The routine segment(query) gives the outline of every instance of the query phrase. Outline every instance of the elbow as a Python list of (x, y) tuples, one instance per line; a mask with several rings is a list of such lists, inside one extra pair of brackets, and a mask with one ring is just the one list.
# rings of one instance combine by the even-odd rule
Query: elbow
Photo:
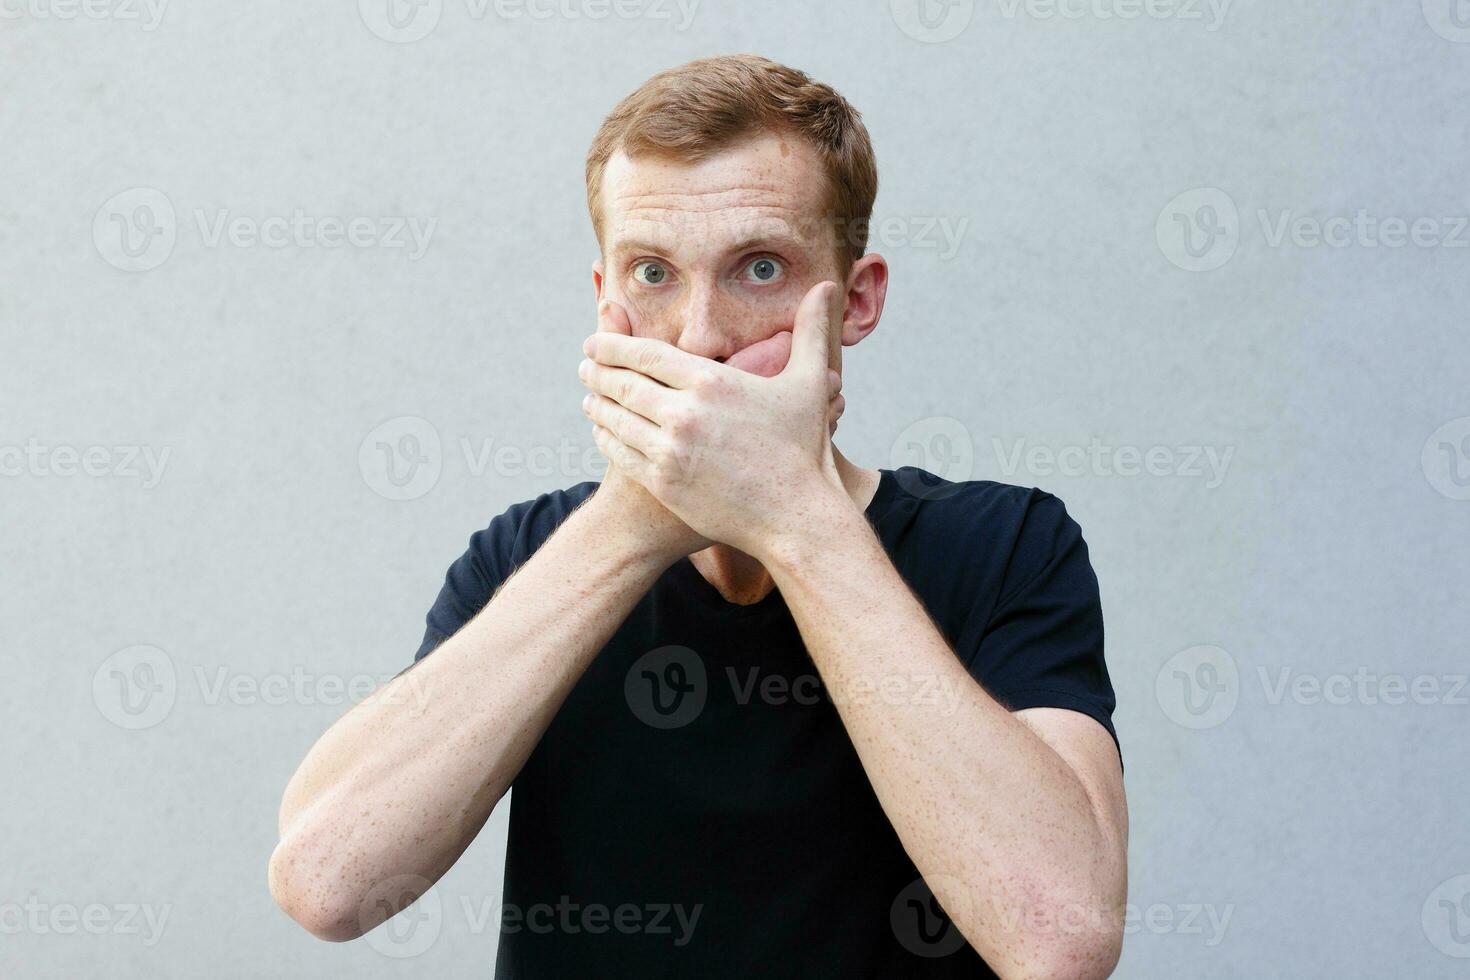
[[(1000, 976), (1045, 980), (1094, 980), (1111, 976), (1119, 963), (1124, 935), (1126, 894), (1122, 889), (1102, 888), (1084, 891), (1052, 882), (1050, 888), (1037, 887), (1031, 893), (1033, 900), (1019, 904), (1011, 910), (1015, 927), (1006, 939), (988, 935), (990, 949), (996, 951), (999, 962), (991, 965)], [(982, 923), (972, 922), (978, 938), (984, 934)]]
[(993, 968), (1000, 977), (1030, 980), (1104, 980), (1112, 975), (1117, 966), (1121, 953), (1121, 933), (1117, 937), (1097, 935), (1060, 936), (1056, 935), (1036, 936), (1019, 948), (1012, 949), (1002, 962), (991, 962)]
[(1121, 957), (1122, 938), (1121, 931), (1116, 935), (1093, 935), (1073, 937), (1049, 943), (1040, 952), (1035, 962), (1020, 975), (1047, 980), (1104, 980), (1113, 974)]
[(328, 873), (311, 874), (308, 870), (315, 862), (303, 853), (299, 835), (288, 834), (274, 849), (268, 864), (268, 881), (272, 898), (283, 911), (313, 936), (326, 942), (346, 942), (360, 937), (366, 930), (359, 914), (359, 904), (342, 886), (336, 875)]
[(1124, 934), (1126, 898), (1113, 890), (1104, 888), (1090, 893), (1084, 898), (1056, 906), (1053, 926), (1040, 943), (1036, 975), (1051, 980), (1098, 980), (1112, 976), (1120, 960)]
[(1128, 886), (1125, 852), (1120, 852), (1114, 860), (1103, 860), (1083, 875), (1074, 874), (1035, 883), (1032, 895), (1050, 913), (1040, 918), (1046, 925), (1033, 938), (1036, 961), (1024, 975), (1059, 980), (1098, 980), (1112, 976), (1120, 961), (1125, 931)]

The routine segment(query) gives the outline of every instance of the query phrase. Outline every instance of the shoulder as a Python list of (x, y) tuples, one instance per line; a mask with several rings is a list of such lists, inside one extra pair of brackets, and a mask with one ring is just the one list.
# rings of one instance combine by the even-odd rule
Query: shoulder
[(554, 490), (514, 504), (492, 519), (485, 528), (474, 533), (471, 538), (470, 553), (495, 564), (519, 564), (528, 558), (560, 525), (579, 506), (598, 488), (596, 482), (584, 482), (569, 488)]
[(1080, 526), (1059, 497), (1042, 489), (982, 480), (948, 481), (911, 466), (894, 471), (897, 486), (895, 510), (905, 514), (909, 538), (917, 538), (929, 556), (942, 555), (951, 569), (982, 568), (999, 593), (1008, 593), (1045, 572), (1049, 564), (1066, 559), (1088, 560)]
[(894, 471), (897, 501), (910, 510), (913, 520), (930, 525), (946, 527), (956, 534), (1012, 535), (1028, 544), (1042, 544), (1058, 535), (1078, 528), (1062, 500), (1050, 492), (1040, 489), (985, 480), (948, 481), (915, 467), (903, 467)]
[(471, 619), (490, 599), (498, 587), (516, 571), (576, 508), (592, 494), (598, 484), (588, 482), (566, 489), (551, 492), (514, 504), (493, 518), (486, 527), (473, 533), (466, 551), (449, 566), (440, 592), (426, 619), (426, 631), (415, 660), (424, 657)]

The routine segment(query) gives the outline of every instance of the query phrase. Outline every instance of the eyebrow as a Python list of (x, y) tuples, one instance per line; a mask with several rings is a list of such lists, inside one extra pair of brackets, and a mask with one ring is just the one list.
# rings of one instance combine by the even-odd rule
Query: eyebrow
[(663, 254), (668, 250), (667, 246), (672, 243), (666, 243), (662, 245), (641, 239), (629, 239), (615, 242), (610, 250), (615, 255), (623, 255), (633, 253), (650, 253)]
[[(803, 243), (795, 236), (780, 234), (746, 236), (725, 250), (726, 254), (736, 254), (758, 249), (775, 250), (794, 250), (803, 247)], [(679, 236), (674, 236), (661, 244), (647, 239), (628, 239), (615, 242), (610, 250), (613, 255), (621, 256), (634, 253), (668, 254), (677, 244)]]

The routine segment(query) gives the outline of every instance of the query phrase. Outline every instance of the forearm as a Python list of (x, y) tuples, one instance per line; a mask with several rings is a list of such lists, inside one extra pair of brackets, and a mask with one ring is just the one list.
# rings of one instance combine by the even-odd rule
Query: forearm
[(271, 889), (287, 912), (322, 938), (351, 939), (375, 923), (358, 912), (374, 886), (391, 876), (410, 875), (426, 888), (449, 868), (476, 835), (521, 768), (568, 693), (594, 657), (672, 559), (648, 552), (636, 530), (603, 519), (594, 493), (501, 588), (481, 612), (429, 656), (346, 714), (314, 746), (287, 788), (280, 815), (281, 840), (271, 861)]
[(1119, 845), (1100, 821), (1088, 792), (1062, 758), (972, 679), (902, 579), (861, 513), (839, 502), (828, 508), (820, 539), (789, 541), (766, 561), (835, 702), (880, 803), (913, 860), (968, 941), (1001, 973), (1094, 972), (1080, 960), (1109, 958), (1109, 938), (1121, 921), (1125, 877)]

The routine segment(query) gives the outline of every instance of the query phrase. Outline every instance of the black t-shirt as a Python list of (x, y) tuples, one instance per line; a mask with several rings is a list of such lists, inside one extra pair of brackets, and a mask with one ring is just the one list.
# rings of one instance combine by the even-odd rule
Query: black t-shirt
[[(513, 784), (497, 977), (982, 977), (994, 976), (934, 902), (882, 810), (779, 591), (745, 607), (730, 603), (684, 558), (659, 577), (576, 684)], [(972, 676), (1009, 709), (1056, 706), (1092, 716), (1111, 733), (1115, 698), (1105, 665), (1098, 585), (1079, 529), (1059, 500), (1041, 491), (981, 481), (950, 483), (911, 467), (885, 471), (866, 513), (889, 556)], [(450, 567), (416, 662), (459, 629), (597, 486), (586, 483), (515, 505), (472, 536), (468, 552)], [(917, 687), (899, 696), (925, 697)]]

